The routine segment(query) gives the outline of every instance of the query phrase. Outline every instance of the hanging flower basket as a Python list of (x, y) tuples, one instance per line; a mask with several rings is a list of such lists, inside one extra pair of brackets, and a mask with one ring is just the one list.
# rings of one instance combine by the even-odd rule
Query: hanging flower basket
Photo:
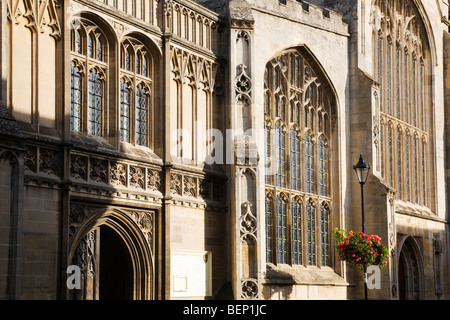
[(344, 261), (351, 266), (362, 270), (366, 267), (373, 265), (383, 268), (387, 265), (389, 252), (386, 246), (381, 243), (381, 238), (376, 235), (367, 235), (362, 232), (356, 233), (351, 231), (347, 234), (344, 229), (335, 228), (333, 231), (336, 242), (336, 247), (339, 259)]

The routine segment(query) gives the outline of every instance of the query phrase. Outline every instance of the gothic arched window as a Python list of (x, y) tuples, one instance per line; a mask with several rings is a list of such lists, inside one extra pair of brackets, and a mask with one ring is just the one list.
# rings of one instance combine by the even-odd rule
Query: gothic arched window
[(77, 132), (84, 132), (91, 135), (102, 136), (104, 128), (104, 117), (106, 113), (105, 107), (107, 102), (105, 98), (105, 82), (108, 65), (104, 58), (106, 38), (101, 29), (91, 21), (83, 18), (72, 22), (71, 50), (72, 54), (71, 73), (71, 97), (70, 130)]
[(124, 126), (120, 133), (121, 141), (141, 146), (152, 147), (151, 134), (152, 127), (151, 124), (151, 90), (152, 86), (151, 77), (151, 57), (149, 51), (142, 42), (134, 38), (126, 38), (121, 45), (121, 60), (120, 67), (121, 79), (128, 78), (128, 90), (134, 93), (127, 102), (127, 106), (122, 109), (128, 108), (129, 112), (120, 114), (120, 124), (128, 122), (128, 127)]
[(88, 86), (88, 134), (98, 136), (102, 136), (102, 124), (103, 95), (103, 83), (100, 72), (96, 68), (92, 68), (89, 73)]
[[(330, 139), (331, 126), (330, 119), (332, 102), (334, 98), (329, 89), (329, 84), (322, 73), (317, 74), (307, 58), (303, 56), (301, 49), (291, 49), (276, 57), (267, 63), (264, 78), (264, 85), (265, 173), (266, 193), (276, 195), (272, 205), (266, 200), (266, 262), (280, 264), (325, 266), (330, 264), (329, 253), (329, 209), (331, 204), (329, 175)], [(315, 204), (327, 202), (326, 212)]]
[(126, 142), (130, 142), (130, 111), (131, 95), (130, 86), (129, 82), (122, 78), (120, 84), (120, 141)]
[(82, 79), (80, 69), (80, 67), (76, 66), (75, 62), (72, 62), (71, 67), (71, 108), (70, 127), (72, 131), (81, 131), (81, 124), (82, 118), (81, 120), (82, 98)]
[(425, 92), (424, 86), (432, 86), (431, 81), (425, 76), (431, 72), (431, 55), (423, 21), (413, 1), (376, 0), (374, 4), (373, 24), (374, 28), (374, 50), (375, 78), (379, 85), (381, 98), (380, 113), (380, 173), (386, 183), (397, 190), (397, 199), (423, 206), (427, 206), (427, 197), (432, 197), (433, 187), (430, 182), (431, 170), (427, 167), (427, 163), (432, 163), (433, 152), (426, 152), (432, 148), (429, 144), (429, 134), (433, 127), (431, 112), (432, 104), (430, 95)]

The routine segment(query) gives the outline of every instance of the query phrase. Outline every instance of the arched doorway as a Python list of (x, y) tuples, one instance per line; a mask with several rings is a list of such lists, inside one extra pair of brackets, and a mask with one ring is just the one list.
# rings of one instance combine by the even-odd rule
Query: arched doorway
[(153, 279), (154, 275), (151, 251), (146, 237), (130, 215), (117, 210), (106, 212), (100, 210), (94, 214), (79, 228), (71, 246), (69, 264), (79, 266), (81, 273), (81, 288), (74, 290), (69, 290), (68, 298), (78, 300), (104, 300), (153, 299)]
[(401, 247), (398, 263), (398, 292), (400, 300), (417, 300), (422, 299), (423, 291), (423, 267), (422, 258), (419, 247), (416, 241), (413, 237), (406, 238)]
[(99, 300), (129, 300), (133, 298), (133, 273), (130, 254), (129, 251), (124, 242), (116, 232), (107, 226), (104, 225), (100, 227), (100, 243), (99, 276)]

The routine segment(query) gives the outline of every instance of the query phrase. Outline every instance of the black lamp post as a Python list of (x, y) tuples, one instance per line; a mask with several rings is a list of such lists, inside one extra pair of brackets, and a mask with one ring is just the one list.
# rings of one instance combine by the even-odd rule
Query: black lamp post
[[(364, 199), (364, 185), (366, 182), (370, 168), (370, 167), (364, 160), (362, 155), (361, 153), (358, 163), (353, 167), (355, 171), (359, 184), (360, 182), (361, 188), (361, 196), (362, 218), (362, 232), (365, 233), (365, 222)], [(367, 300), (367, 268), (368, 267), (364, 266), (364, 282), (365, 300)]]

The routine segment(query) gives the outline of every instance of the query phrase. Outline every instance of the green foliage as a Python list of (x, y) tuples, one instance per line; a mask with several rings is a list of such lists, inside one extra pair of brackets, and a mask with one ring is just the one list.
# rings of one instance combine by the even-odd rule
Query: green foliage
[(347, 232), (343, 229), (334, 228), (333, 233), (336, 240), (336, 247), (339, 259), (344, 261), (351, 266), (362, 269), (371, 265), (376, 265), (381, 268), (387, 266), (389, 253), (387, 247), (381, 243), (381, 238), (376, 235), (367, 235), (362, 232), (357, 233), (352, 231)]

